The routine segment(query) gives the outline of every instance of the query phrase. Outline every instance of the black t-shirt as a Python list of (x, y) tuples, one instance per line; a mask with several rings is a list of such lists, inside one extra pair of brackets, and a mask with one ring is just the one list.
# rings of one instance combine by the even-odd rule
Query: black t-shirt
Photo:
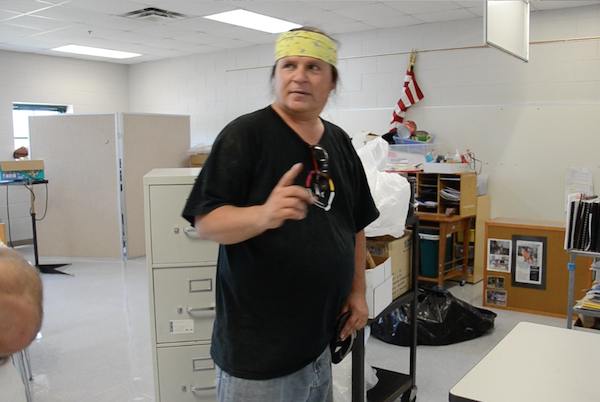
[[(216, 364), (232, 376), (259, 380), (273, 378), (293, 373), (316, 359), (323, 351), (333, 336), (335, 322), (349, 294), (354, 272), (354, 255), (355, 235), (379, 216), (371, 195), (362, 165), (346, 133), (331, 123), (323, 121), (325, 128), (320, 144), (329, 154), (329, 192), (322, 197), (324, 206), (310, 205), (306, 219), (299, 221), (286, 221), (280, 228), (269, 230), (249, 240), (233, 245), (220, 246), (217, 267), (216, 294), (216, 315), (212, 339), (211, 354)], [(305, 187), (314, 171), (311, 149), (280, 117), (270, 106), (236, 119), (223, 129), (214, 143), (210, 155), (202, 169), (183, 211), (184, 218), (193, 223), (195, 216), (204, 215), (223, 205), (243, 207), (264, 204), (281, 177), (297, 162), (303, 162), (304, 168), (293, 183)]]

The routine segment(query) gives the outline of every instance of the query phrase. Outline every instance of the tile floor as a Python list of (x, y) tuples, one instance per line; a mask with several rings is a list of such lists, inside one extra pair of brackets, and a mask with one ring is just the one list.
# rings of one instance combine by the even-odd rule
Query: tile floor
[[(72, 263), (61, 270), (74, 276), (43, 274), (45, 297), (45, 318), (39, 337), (29, 348), (33, 377), (31, 384), (34, 402), (143, 402), (154, 401), (149, 325), (148, 290), (145, 258), (127, 261), (83, 259), (62, 261)], [(491, 309), (498, 314), (494, 329), (484, 336), (467, 342), (446, 346), (419, 346), (417, 350), (417, 401), (422, 402), (447, 402), (450, 388), (463, 376), (521, 320), (563, 327), (567, 325), (564, 319)], [(367, 344), (366, 360), (370, 365), (408, 373), (408, 348), (390, 345), (370, 337)], [(447, 282), (447, 287), (453, 295), (480, 308), (482, 301), (482, 284), (460, 286), (453, 282)], [(32, 262), (31, 246), (17, 248)], [(41, 258), (41, 263), (51, 263), (59, 261)]]

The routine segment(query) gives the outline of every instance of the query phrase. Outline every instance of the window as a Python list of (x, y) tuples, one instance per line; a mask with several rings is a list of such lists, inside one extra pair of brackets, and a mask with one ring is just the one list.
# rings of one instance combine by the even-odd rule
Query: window
[(51, 115), (63, 113), (67, 113), (67, 106), (38, 104), (13, 103), (13, 123), (14, 145), (15, 150), (21, 147), (26, 147), (31, 155), (29, 132), (29, 116)]

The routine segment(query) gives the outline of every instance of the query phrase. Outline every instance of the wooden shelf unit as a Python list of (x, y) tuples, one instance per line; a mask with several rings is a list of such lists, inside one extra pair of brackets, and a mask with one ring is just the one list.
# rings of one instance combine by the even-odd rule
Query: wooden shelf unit
[[(483, 279), (485, 266), (485, 224), (490, 218), (490, 195), (477, 196), (477, 212), (471, 223), (471, 230), (474, 231), (474, 236), (471, 234), (469, 248), (473, 247), (473, 255), (468, 258), (469, 263), (467, 271), (467, 277), (466, 282), (472, 284), (477, 283)], [(463, 244), (462, 232), (456, 233), (455, 244)], [(461, 255), (457, 250), (456, 254)]]
[[(416, 186), (415, 197), (425, 201), (432, 201), (436, 203), (436, 207), (426, 207), (421, 205), (417, 208), (421, 216), (425, 216), (425, 214), (441, 214), (446, 215), (449, 208), (456, 208), (456, 215), (463, 217), (476, 216), (477, 200), (477, 175), (473, 172), (449, 174), (415, 172), (416, 180)], [(446, 200), (440, 196), (440, 192), (446, 188), (450, 188), (460, 191), (460, 201), (456, 202)]]

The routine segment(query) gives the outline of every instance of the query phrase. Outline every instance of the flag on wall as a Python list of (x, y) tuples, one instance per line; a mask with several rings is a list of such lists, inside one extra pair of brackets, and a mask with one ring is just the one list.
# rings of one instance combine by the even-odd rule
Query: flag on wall
[(412, 105), (416, 103), (424, 97), (424, 96), (417, 84), (414, 74), (413, 68), (415, 63), (416, 55), (416, 49), (411, 52), (409, 64), (406, 74), (403, 88), (401, 96), (394, 109), (392, 120), (390, 124), (390, 131), (396, 129), (403, 121), (406, 114), (406, 110)]

